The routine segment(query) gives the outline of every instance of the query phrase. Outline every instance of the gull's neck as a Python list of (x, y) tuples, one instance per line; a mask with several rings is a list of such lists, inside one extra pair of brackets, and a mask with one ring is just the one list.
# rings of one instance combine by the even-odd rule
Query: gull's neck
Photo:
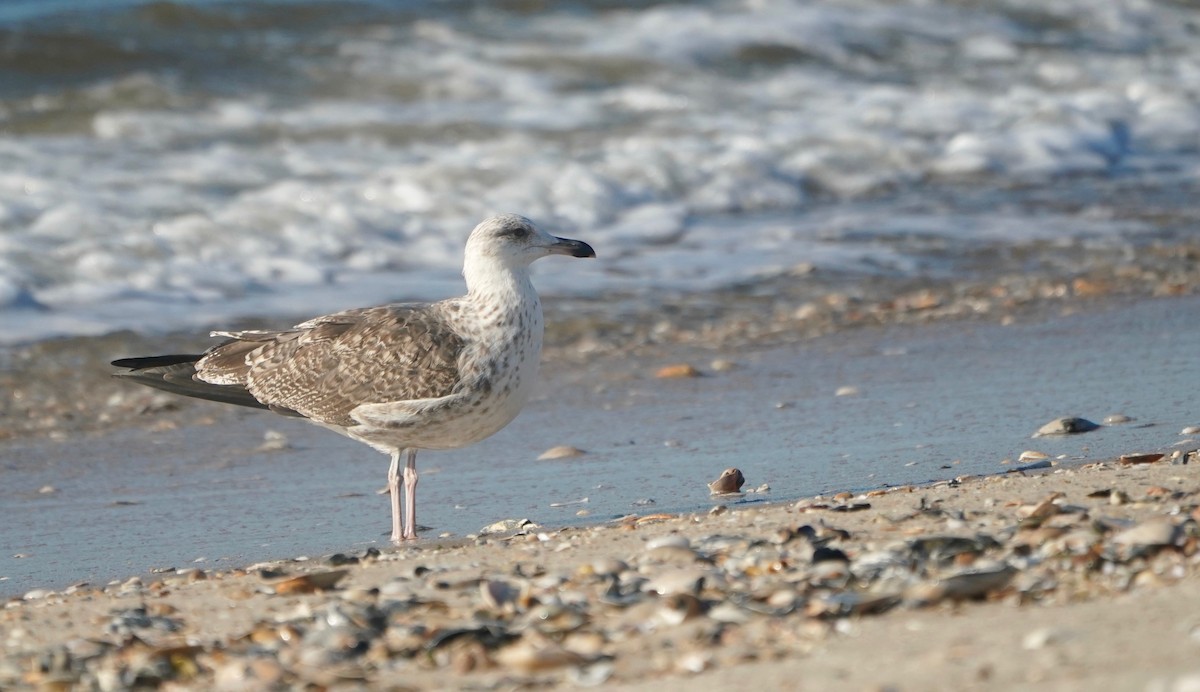
[(540, 305), (531, 281), (528, 264), (510, 265), (489, 257), (466, 257), (463, 273), (468, 289), (467, 299), (473, 302), (507, 306), (513, 309), (521, 309)]

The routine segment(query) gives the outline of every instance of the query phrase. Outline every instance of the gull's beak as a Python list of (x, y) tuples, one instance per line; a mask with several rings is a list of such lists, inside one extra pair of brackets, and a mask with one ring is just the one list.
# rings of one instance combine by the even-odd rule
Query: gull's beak
[(546, 248), (552, 254), (558, 254), (567, 255), (578, 258), (596, 258), (595, 252), (591, 246), (584, 242), (576, 240), (555, 237), (553, 243)]

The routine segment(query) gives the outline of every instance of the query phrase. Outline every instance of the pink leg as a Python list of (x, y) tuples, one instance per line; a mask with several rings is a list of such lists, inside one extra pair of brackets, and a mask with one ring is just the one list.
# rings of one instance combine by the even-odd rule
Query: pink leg
[(400, 476), (399, 461), (403, 450), (397, 449), (391, 454), (391, 462), (388, 473), (388, 485), (392, 514), (392, 528), (391, 541), (396, 544), (402, 540), (402, 519), (400, 499)]
[(416, 523), (415, 492), (418, 478), (415, 463), (417, 449), (409, 449), (407, 463), (403, 474), (405, 497), (405, 515), (403, 539), (408, 540), (417, 540)]

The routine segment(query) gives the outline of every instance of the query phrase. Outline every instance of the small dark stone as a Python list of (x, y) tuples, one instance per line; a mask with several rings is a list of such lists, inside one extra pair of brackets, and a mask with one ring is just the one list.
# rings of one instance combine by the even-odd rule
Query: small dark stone
[(812, 563), (814, 564), (825, 561), (839, 561), (845, 563), (849, 563), (849, 556), (843, 551), (837, 548), (819, 547), (814, 550), (812, 558)]

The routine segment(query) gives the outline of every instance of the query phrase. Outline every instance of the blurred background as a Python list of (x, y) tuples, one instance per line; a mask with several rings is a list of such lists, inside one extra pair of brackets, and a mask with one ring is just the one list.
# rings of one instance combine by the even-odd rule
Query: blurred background
[(388, 300), (437, 298), (458, 293), (462, 242), (476, 222), (492, 211), (514, 211), (598, 248), (600, 262), (537, 267), (542, 293), (578, 301), (598, 320), (651, 318), (674, 304), (715, 313), (736, 297), (794, 294), (786, 311), (830, 287), (969, 282), (1004, 275), (1060, 280), (1148, 257), (1152, 248), (1187, 242), (1194, 235), (1200, 147), (1200, 10), (1188, 2), (1060, 0), (725, 0), (683, 3), (606, 0), (489, 2), (8, 0), (0, 10), (0, 341), (20, 345), (50, 337), (207, 327), (240, 316), (295, 316)]

